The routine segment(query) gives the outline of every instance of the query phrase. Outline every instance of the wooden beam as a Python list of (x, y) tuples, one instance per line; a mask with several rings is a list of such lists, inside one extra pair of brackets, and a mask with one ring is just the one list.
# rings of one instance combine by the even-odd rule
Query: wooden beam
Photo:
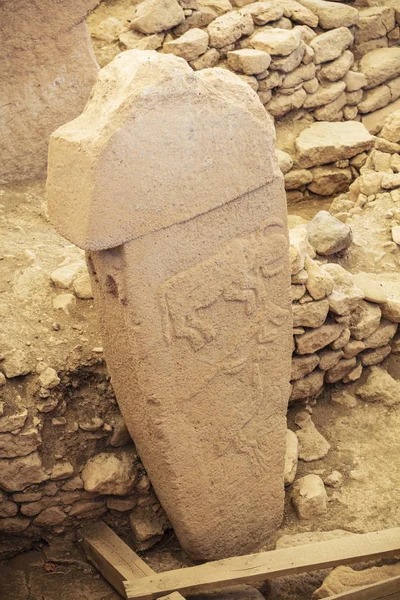
[(378, 558), (390, 557), (400, 554), (400, 528), (346, 537), (318, 543), (244, 556), (225, 559), (196, 566), (152, 575), (136, 581), (127, 580), (124, 584), (128, 600), (152, 600), (175, 591), (179, 591), (185, 594), (208, 590), (219, 587), (254, 583), (272, 578), (332, 567), (340, 565)]
[[(81, 538), (81, 544), (85, 553), (89, 559), (103, 576), (118, 592), (123, 598), (127, 598), (124, 585), (124, 581), (136, 579), (155, 575), (153, 569), (149, 566), (126, 544), (122, 540), (118, 535), (103, 522), (100, 521), (86, 526), (79, 531)], [(178, 593), (169, 594), (168, 600), (186, 600)]]
[(341, 593), (328, 598), (325, 600), (398, 600), (400, 597), (400, 576), (391, 578), (372, 584), (353, 589), (353, 590)]

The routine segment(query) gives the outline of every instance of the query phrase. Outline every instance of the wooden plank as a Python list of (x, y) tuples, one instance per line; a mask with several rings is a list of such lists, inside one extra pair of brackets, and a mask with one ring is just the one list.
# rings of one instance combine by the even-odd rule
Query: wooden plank
[(400, 554), (400, 528), (341, 538), (299, 547), (288, 548), (246, 556), (230, 558), (201, 565), (157, 574), (135, 581), (125, 581), (125, 587), (128, 600), (152, 600), (175, 591), (194, 593), (220, 587), (254, 583), (272, 578), (294, 574), (377, 558), (390, 557)]
[[(128, 579), (133, 580), (156, 574), (154, 570), (148, 565), (111, 529), (104, 522), (101, 521), (87, 525), (79, 531), (81, 537), (80, 541), (84, 551), (88, 558), (108, 582), (114, 587), (123, 598), (127, 598), (124, 585), (124, 581)], [(185, 600), (183, 596), (177, 592), (165, 596), (165, 600)]]
[(400, 575), (392, 578), (388, 579), (372, 584), (353, 589), (353, 590), (328, 597), (326, 600), (400, 600)]

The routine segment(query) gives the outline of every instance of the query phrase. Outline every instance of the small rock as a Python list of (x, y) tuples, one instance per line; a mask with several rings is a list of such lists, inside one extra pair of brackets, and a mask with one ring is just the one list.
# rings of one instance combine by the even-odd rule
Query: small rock
[(331, 447), (328, 442), (317, 429), (310, 418), (301, 425), (301, 430), (296, 432), (299, 442), (299, 459), (300, 459), (306, 462), (310, 462), (324, 458), (328, 453)]
[(228, 64), (234, 71), (238, 71), (248, 75), (253, 75), (262, 73), (268, 68), (271, 62), (271, 58), (269, 54), (263, 51), (249, 48), (238, 50), (228, 52), (227, 56)]
[(287, 56), (297, 49), (300, 45), (301, 39), (300, 31), (293, 29), (289, 30), (285, 29), (265, 27), (257, 30), (252, 36), (250, 40), (250, 43), (253, 48), (264, 51), (271, 55)]
[(66, 479), (72, 476), (74, 472), (73, 466), (67, 459), (62, 461), (56, 462), (52, 470), (51, 475), (51, 479), (56, 481)]
[(338, 488), (342, 485), (343, 481), (343, 476), (339, 471), (335, 470), (334, 470), (326, 477), (324, 481), (325, 485), (329, 487)]
[(76, 299), (74, 295), (70, 293), (64, 293), (56, 296), (53, 300), (53, 305), (54, 309), (59, 310), (57, 309), (63, 310), (67, 314), (69, 314), (69, 309), (76, 305)]
[[(386, 302), (387, 296), (384, 289), (382, 285), (379, 281), (374, 281), (367, 273), (361, 272), (353, 275), (353, 279), (356, 286), (363, 291), (365, 300), (372, 302), (378, 303), (378, 304)], [(399, 228), (399, 234), (400, 232), (400, 226)]]
[(135, 506), (137, 502), (135, 496), (128, 496), (123, 498), (119, 497), (111, 497), (107, 498), (107, 508), (111, 510), (115, 510), (119, 512), (124, 512), (132, 510)]
[(131, 28), (146, 34), (152, 34), (171, 29), (181, 23), (186, 19), (182, 8), (179, 4), (177, 0), (143, 0), (136, 8), (131, 24)]
[(345, 390), (342, 390), (338, 392), (332, 392), (331, 397), (331, 402), (337, 404), (346, 408), (355, 408), (358, 404), (357, 400), (350, 392)]
[(316, 396), (320, 393), (323, 388), (324, 372), (316, 368), (313, 372), (302, 379), (292, 382), (292, 390), (290, 398), (290, 402), (294, 402), (294, 401), (308, 398)]
[(348, 248), (352, 241), (352, 233), (351, 228), (334, 217), (328, 211), (319, 211), (308, 225), (309, 242), (319, 255), (328, 256), (336, 253)]
[(321, 586), (312, 595), (313, 600), (325, 598), (347, 592), (351, 593), (352, 591), (356, 592), (358, 588), (376, 583), (400, 575), (400, 563), (396, 563), (392, 565), (386, 565), (379, 567), (372, 567), (360, 570), (354, 570), (348, 566), (339, 566), (332, 570), (326, 578)]
[(83, 299), (93, 299), (93, 294), (89, 274), (85, 273), (74, 280), (73, 284), (73, 288), (74, 292), (78, 298)]
[(378, 327), (381, 321), (381, 310), (379, 306), (362, 300), (357, 307), (352, 312), (350, 326), (351, 335), (357, 340), (362, 340), (372, 334)]
[(38, 516), (33, 520), (33, 524), (40, 527), (49, 527), (60, 524), (65, 520), (67, 516), (65, 512), (60, 508), (55, 506), (53, 507), (47, 508), (40, 512)]
[(393, 406), (400, 403), (400, 384), (385, 370), (380, 367), (372, 366), (365, 382), (358, 386), (356, 393), (362, 400), (369, 402), (375, 402), (384, 404), (386, 406)]
[(32, 371), (32, 367), (31, 362), (26, 354), (22, 350), (18, 349), (14, 349), (4, 354), (4, 361), (2, 362), (2, 366), (4, 373), (7, 378), (11, 378), (26, 375)]
[(39, 382), (42, 387), (47, 389), (51, 389), (57, 386), (61, 381), (56, 372), (52, 367), (48, 367), (39, 375)]
[(164, 43), (163, 48), (163, 53), (171, 53), (188, 61), (192, 61), (197, 59), (207, 51), (209, 38), (207, 32), (197, 28), (193, 28), (188, 31), (176, 39)]
[(305, 304), (293, 304), (292, 308), (293, 314), (293, 327), (306, 327), (317, 328), (324, 324), (327, 317), (329, 309), (329, 302), (326, 298), (322, 300), (309, 302)]
[(19, 491), (23, 490), (30, 485), (43, 482), (48, 479), (48, 475), (44, 472), (39, 454), (37, 452), (33, 452), (27, 456), (10, 459), (2, 459), (0, 473), (0, 489), (10, 492)]
[(309, 354), (311, 355), (297, 356), (293, 356), (292, 361), (291, 375), (290, 377), (291, 381), (301, 379), (313, 371), (319, 362), (319, 358), (317, 354)]
[(327, 502), (328, 498), (323, 481), (318, 475), (310, 474), (301, 478), (294, 482), (291, 497), (291, 501), (300, 519), (311, 519), (326, 515), (327, 510)]
[(68, 264), (58, 267), (50, 276), (51, 280), (56, 287), (64, 289), (68, 289), (71, 287), (74, 280), (85, 271), (86, 267), (85, 263), (82, 261)]
[(279, 167), (283, 174), (285, 174), (290, 171), (293, 166), (293, 160), (291, 156), (287, 153), (283, 151), (276, 149), (275, 151), (277, 158)]
[(357, 308), (364, 297), (362, 290), (356, 287), (352, 274), (339, 265), (334, 263), (329, 263), (324, 265), (324, 269), (330, 274), (334, 282), (334, 287), (333, 291), (329, 296), (329, 303), (330, 311), (338, 315), (344, 316), (349, 314)]
[(287, 429), (286, 440), (286, 452), (285, 456), (284, 477), (284, 482), (285, 486), (293, 483), (296, 473), (297, 469), (298, 457), (298, 439), (295, 433), (291, 430)]
[(338, 323), (327, 323), (316, 329), (306, 331), (303, 335), (296, 336), (296, 345), (298, 354), (311, 354), (327, 346), (340, 336), (344, 328), (344, 326)]
[(132, 512), (129, 517), (131, 528), (133, 534), (135, 546), (138, 550), (146, 550), (160, 540), (169, 525), (166, 515), (161, 509), (155, 513), (152, 507), (142, 506), (137, 506)]
[(136, 456), (132, 450), (127, 449), (113, 452), (104, 452), (96, 455), (87, 462), (81, 474), (85, 490), (92, 493), (103, 494), (108, 494), (122, 496), (129, 494), (132, 490), (137, 479), (136, 460)]
[(388, 344), (394, 336), (397, 330), (398, 324), (382, 318), (382, 319), (379, 325), (372, 334), (362, 339), (365, 345), (365, 348), (376, 348), (384, 346)]
[[(250, 14), (244, 14), (240, 11), (231, 11), (217, 18), (211, 22), (207, 29), (209, 36), (209, 42), (210, 46), (219, 49), (234, 43), (244, 35), (249, 35), (253, 33), (254, 29), (254, 25), (253, 20)], [(262, 50), (265, 48), (258, 48)]]

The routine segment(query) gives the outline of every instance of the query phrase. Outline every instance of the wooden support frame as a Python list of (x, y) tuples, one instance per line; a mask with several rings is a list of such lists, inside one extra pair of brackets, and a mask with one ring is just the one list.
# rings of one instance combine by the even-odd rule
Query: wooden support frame
[(346, 537), (317, 543), (250, 555), (230, 558), (201, 565), (152, 575), (136, 581), (126, 581), (124, 584), (128, 600), (153, 600), (177, 590), (183, 594), (204, 591), (219, 587), (225, 587), (258, 582), (273, 578), (367, 560), (392, 557), (400, 554), (400, 528)]
[(353, 589), (353, 590), (332, 596), (331, 596), (325, 600), (399, 600), (400, 596), (400, 576), (391, 578), (372, 584)]
[[(120, 595), (126, 598), (126, 594), (124, 584), (125, 580), (134, 580), (145, 577), (151, 576), (156, 574), (151, 567), (146, 564), (116, 533), (103, 522), (99, 521), (88, 525), (80, 530), (80, 543), (85, 553), (88, 558), (108, 582), (113, 586)], [(174, 592), (168, 596), (169, 600), (185, 600), (181, 594)]]
[[(113, 587), (127, 600), (144, 600), (156, 598), (163, 600), (186, 600), (180, 592), (197, 592), (218, 588), (252, 583), (281, 576), (299, 573), (372, 559), (400, 556), (400, 528), (360, 535), (356, 535), (317, 543), (217, 561), (193, 567), (157, 574), (102, 521), (87, 526), (80, 530), (82, 547), (89, 559)], [(326, 600), (400, 600), (400, 576), (333, 596)]]

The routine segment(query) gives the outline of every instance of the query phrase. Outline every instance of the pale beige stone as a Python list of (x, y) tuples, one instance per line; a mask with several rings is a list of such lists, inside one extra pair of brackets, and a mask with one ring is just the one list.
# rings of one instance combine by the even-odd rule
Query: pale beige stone
[(352, 71), (350, 70), (344, 77), (343, 79), (346, 85), (346, 91), (351, 92), (357, 91), (363, 87), (367, 84), (367, 78), (363, 73), (359, 72)]
[(208, 45), (209, 37), (206, 31), (194, 28), (190, 30), (175, 40), (171, 40), (163, 45), (163, 53), (171, 53), (188, 61), (193, 61), (206, 52)]
[(93, 53), (85, 21), (86, 14), (98, 4), (98, 0), (64, 1), (56, 4), (50, 0), (44, 0), (40, 4), (33, 2), (18, 2), (14, 0), (0, 5), (0, 20), (2, 24), (2, 47), (0, 104), (2, 109), (0, 148), (0, 183), (44, 177), (46, 170), (49, 135), (64, 122), (77, 116), (84, 107), (97, 74), (98, 66)]
[(345, 88), (345, 83), (341, 81), (321, 86), (320, 86), (314, 94), (308, 94), (304, 102), (304, 108), (313, 108), (327, 104), (331, 102), (341, 95)]
[(381, 132), (380, 135), (387, 140), (391, 142), (396, 142), (394, 143), (400, 142), (400, 110), (398, 110), (389, 115)]
[(313, 176), (311, 172), (305, 169), (293, 169), (286, 174), (284, 178), (285, 180), (285, 189), (289, 190), (294, 189), (298, 189), (311, 182), (313, 178)]
[(361, 272), (353, 275), (353, 279), (356, 286), (364, 292), (365, 301), (374, 302), (380, 304), (387, 302), (388, 298), (386, 293), (385, 288), (382, 282), (374, 280), (368, 273)]
[(382, 362), (391, 352), (391, 345), (389, 344), (384, 346), (380, 346), (363, 352), (360, 357), (362, 366), (367, 367), (367, 366), (376, 365)]
[(320, 369), (326, 371), (334, 367), (339, 361), (343, 357), (344, 353), (340, 348), (340, 350), (324, 349), (319, 354), (319, 365)]
[[(207, 69), (194, 72), (185, 61), (174, 56), (133, 50), (122, 53), (102, 71), (83, 115), (53, 134), (48, 185), (50, 217), (59, 231), (89, 251), (88, 260), (95, 300), (100, 318), (106, 360), (121, 411), (159, 499), (184, 549), (198, 559), (212, 559), (256, 550), (281, 523), (284, 494), (283, 477), (292, 334), (287, 226), (283, 179), (274, 154), (274, 132), (272, 123), (254, 91), (227, 69)], [(212, 477), (214, 494), (203, 494)], [(253, 494), (237, 493), (250, 488)], [(223, 502), (224, 515), (218, 511)]]
[(145, 35), (137, 31), (131, 30), (121, 34), (119, 37), (119, 41), (123, 44), (126, 49), (154, 50), (160, 49), (162, 45), (165, 38), (165, 33), (158, 33), (150, 35)]
[(338, 338), (341, 334), (344, 328), (344, 326), (338, 323), (326, 323), (319, 328), (306, 331), (305, 333), (296, 337), (297, 352), (300, 354), (309, 354), (322, 349)]
[(307, 327), (318, 328), (325, 322), (329, 309), (329, 301), (326, 299), (310, 302), (303, 304), (293, 304), (293, 327)]
[(369, 402), (375, 402), (382, 403), (386, 406), (394, 406), (400, 402), (400, 384), (384, 369), (373, 365), (369, 370), (368, 376), (365, 382), (358, 386), (355, 393), (363, 400)]
[(360, 70), (365, 76), (367, 80), (367, 84), (363, 87), (367, 89), (373, 88), (382, 83), (399, 75), (400, 69), (400, 47), (394, 47), (390, 48), (380, 48), (370, 51), (361, 58), (360, 65)]
[[(324, 256), (328, 256), (344, 250), (352, 243), (352, 233), (351, 228), (334, 217), (327, 211), (319, 211), (310, 222), (307, 227), (308, 231), (309, 241), (311, 245), (317, 253)], [(326, 265), (325, 268), (330, 274), (329, 270), (333, 265)]]
[(209, 68), (213, 67), (217, 65), (219, 61), (220, 55), (217, 49), (211, 48), (196, 60), (191, 63), (192, 68), (197, 71), (205, 68)]
[(312, 373), (308, 375), (301, 379), (293, 381), (292, 386), (292, 392), (290, 398), (290, 402), (293, 402), (297, 400), (301, 400), (315, 396), (316, 396), (321, 392), (323, 388), (324, 376), (324, 372), (319, 369), (315, 369)]
[(279, 166), (279, 167), (283, 174), (285, 174), (290, 171), (293, 166), (293, 160), (291, 156), (287, 153), (278, 149), (275, 150), (275, 151)]
[(270, 2), (258, 1), (260, 2), (253, 2), (249, 3), (243, 8), (241, 12), (245, 14), (247, 13), (251, 15), (253, 19), (255, 25), (259, 26), (264, 25), (269, 22), (278, 20), (283, 14), (283, 10), (280, 6)]
[(300, 224), (290, 229), (289, 234), (290, 247), (289, 248), (289, 255), (291, 271), (291, 275), (294, 275), (298, 273), (303, 269), (308, 250), (308, 235), (307, 228), (303, 225)]
[[(300, 40), (300, 45), (293, 51), (289, 55), (281, 57), (273, 57), (270, 67), (271, 70), (276, 70), (283, 73), (290, 73), (300, 65), (305, 55), (306, 46), (304, 42)], [(282, 93), (288, 93), (288, 91), (282, 89)], [(300, 84), (298, 84), (297, 87), (298, 88)]]
[(386, 35), (386, 34), (395, 27), (395, 13), (393, 9), (388, 6), (373, 6), (360, 10), (359, 17), (355, 34), (355, 41), (357, 45), (367, 41), (379, 38)]
[(135, 483), (137, 478), (136, 461), (136, 456), (133, 450), (124, 449), (119, 451), (105, 452), (96, 455), (89, 459), (84, 468), (81, 474), (85, 491), (99, 494), (110, 494), (119, 496), (123, 496), (132, 492)]
[(298, 356), (294, 356), (292, 360), (292, 366), (290, 379), (294, 381), (295, 380), (301, 379), (313, 371), (319, 362), (319, 358), (317, 354), (309, 354), (311, 355)]
[(333, 278), (319, 265), (308, 256), (305, 257), (305, 268), (308, 274), (306, 285), (308, 292), (314, 300), (320, 300), (331, 294), (333, 290), (334, 284)]
[(286, 436), (286, 448), (285, 461), (284, 478), (284, 482), (285, 486), (290, 485), (294, 480), (296, 474), (298, 461), (298, 439), (295, 433), (289, 429), (287, 429)]
[(300, 519), (313, 519), (325, 515), (327, 511), (327, 502), (328, 498), (323, 481), (318, 475), (313, 474), (309, 474), (295, 481), (292, 488), (291, 501)]
[(364, 151), (372, 148), (374, 142), (374, 138), (361, 123), (356, 122), (336, 123), (322, 123), (314, 123), (309, 127), (303, 130), (296, 139), (295, 144), (298, 154), (298, 162), (300, 167), (306, 168), (350, 158)]
[(381, 108), (387, 105), (391, 100), (391, 95), (389, 87), (385, 85), (381, 85), (383, 86), (378, 86), (370, 90), (365, 90), (362, 101), (358, 105), (358, 109), (360, 113), (365, 113), (372, 112)]
[(346, 106), (346, 94), (343, 92), (340, 96), (333, 101), (314, 110), (313, 117), (318, 121), (326, 121), (330, 122), (343, 120), (343, 113), (342, 109)]
[(332, 196), (342, 192), (347, 191), (349, 186), (353, 179), (351, 171), (348, 167), (344, 169), (331, 166), (323, 166), (319, 167), (316, 167), (311, 170), (313, 177), (313, 181), (309, 184), (308, 189), (313, 193), (324, 196)]
[(357, 363), (357, 359), (354, 357), (349, 359), (342, 358), (344, 359), (339, 360), (337, 364), (326, 372), (325, 377), (325, 381), (328, 383), (335, 383), (339, 381), (356, 367)]
[(376, 583), (400, 575), (400, 563), (396, 563), (392, 565), (386, 565), (379, 567), (372, 567), (360, 570), (355, 570), (349, 566), (339, 566), (332, 570), (323, 583), (313, 594), (313, 600), (323, 599), (337, 594), (341, 594), (346, 592), (351, 593), (357, 593), (358, 588)]
[(0, 489), (10, 492), (20, 491), (33, 484), (41, 483), (49, 478), (44, 469), (38, 452), (31, 452), (28, 456), (6, 459), (2, 459), (1, 463), (0, 478)]
[(339, 27), (339, 28), (328, 31), (317, 36), (311, 40), (310, 45), (314, 52), (314, 62), (317, 64), (324, 63), (338, 58), (353, 42), (353, 37), (350, 31), (347, 27)]
[(318, 23), (318, 16), (311, 10), (303, 6), (298, 2), (294, 0), (274, 0), (278, 5), (283, 8), (284, 14), (285, 16), (290, 18), (291, 20), (305, 25), (309, 27), (317, 27)]
[(131, 21), (131, 28), (146, 34), (153, 34), (168, 30), (184, 21), (185, 17), (183, 10), (177, 0), (145, 0), (137, 5), (135, 12)]
[(297, 29), (290, 30), (264, 27), (257, 30), (252, 36), (250, 42), (252, 47), (266, 52), (272, 55), (286, 56), (290, 54), (299, 47), (301, 39), (300, 33)]
[(357, 340), (362, 340), (372, 334), (379, 326), (381, 319), (381, 309), (378, 305), (370, 303), (371, 302), (362, 301), (352, 313), (351, 318), (350, 330), (353, 337)]
[(265, 71), (269, 66), (271, 62), (271, 58), (269, 54), (263, 51), (249, 48), (250, 49), (242, 49), (228, 52), (227, 57), (229, 66), (235, 71), (239, 71), (245, 74), (250, 75), (259, 74)]
[(343, 349), (343, 353), (345, 358), (351, 358), (358, 355), (359, 353), (365, 349), (365, 345), (363, 341), (361, 340), (350, 339), (344, 346)]
[(322, 459), (327, 455), (331, 447), (329, 443), (317, 429), (312, 421), (311, 417), (307, 419), (300, 425), (301, 429), (295, 433), (299, 442), (299, 448), (298, 457), (305, 462), (311, 462)]
[(397, 330), (398, 324), (390, 321), (386, 319), (382, 318), (381, 322), (374, 332), (367, 337), (363, 338), (364, 343), (366, 348), (375, 348), (387, 345), (394, 336)]
[(314, 62), (306, 65), (302, 65), (286, 75), (281, 88), (289, 88), (294, 87), (306, 81), (313, 79), (315, 76), (316, 66), (315, 68)]
[(318, 77), (323, 80), (328, 80), (334, 82), (343, 79), (353, 64), (354, 62), (354, 57), (353, 53), (349, 50), (345, 50), (338, 58), (329, 62), (322, 67), (318, 74)]
[(220, 16), (220, 17), (211, 22), (207, 29), (209, 36), (209, 45), (218, 49), (233, 43), (240, 39), (244, 35), (250, 35), (254, 30), (253, 20), (250, 14), (243, 13), (240, 11), (233, 11)]
[(307, 94), (303, 89), (300, 89), (295, 92), (289, 95), (276, 93), (271, 101), (266, 105), (267, 111), (274, 117), (281, 117), (293, 110), (300, 108), (303, 104)]
[(358, 10), (351, 6), (338, 2), (334, 2), (326, 0), (297, 0), (319, 17), (319, 25), (321, 28), (329, 30), (341, 27), (350, 27), (356, 23), (358, 19)]

